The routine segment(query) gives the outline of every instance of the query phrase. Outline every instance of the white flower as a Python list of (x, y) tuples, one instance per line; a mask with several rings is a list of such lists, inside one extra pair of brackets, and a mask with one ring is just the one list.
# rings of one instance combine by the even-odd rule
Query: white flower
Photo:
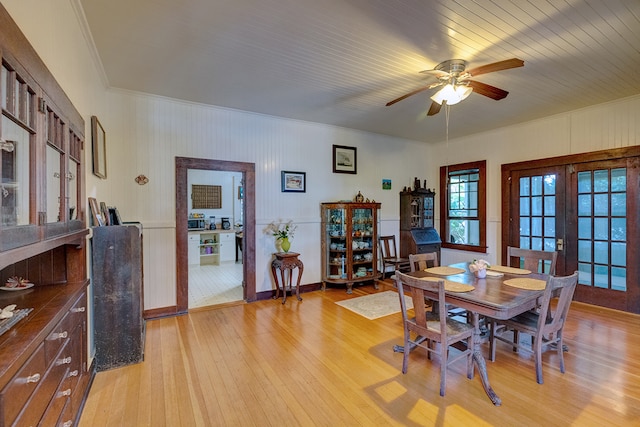
[(469, 270), (474, 273), (480, 270), (486, 269), (491, 267), (491, 266), (487, 261), (480, 259), (482, 260), (473, 260), (469, 265)]
[(293, 224), (292, 219), (285, 223), (284, 224), (280, 218), (277, 222), (272, 222), (264, 229), (264, 233), (273, 235), (277, 239), (289, 238), (293, 238), (295, 232), (298, 226)]

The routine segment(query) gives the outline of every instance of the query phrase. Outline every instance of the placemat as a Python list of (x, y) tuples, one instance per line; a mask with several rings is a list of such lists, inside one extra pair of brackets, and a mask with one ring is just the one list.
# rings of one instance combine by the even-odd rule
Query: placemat
[(466, 272), (464, 271), (466, 270), (460, 268), (445, 266), (439, 266), (437, 267), (433, 267), (423, 270), (432, 274), (443, 275), (445, 276), (458, 274)]
[(529, 290), (544, 290), (546, 286), (546, 281), (537, 279), (529, 278), (516, 278), (510, 279), (504, 281), (503, 283), (510, 286), (522, 289)]
[(526, 275), (531, 273), (531, 271), (529, 270), (511, 267), (507, 266), (493, 265), (489, 268), (491, 270), (509, 274)]
[[(468, 292), (474, 290), (475, 288), (474, 286), (448, 280), (444, 280), (445, 284), (445, 291), (454, 292)], [(442, 279), (431, 277), (424, 277), (420, 279), (428, 281), (437, 282), (444, 279)]]

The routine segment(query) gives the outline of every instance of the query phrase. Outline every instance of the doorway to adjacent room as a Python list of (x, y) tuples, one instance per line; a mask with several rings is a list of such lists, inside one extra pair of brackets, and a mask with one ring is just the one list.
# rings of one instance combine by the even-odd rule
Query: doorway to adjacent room
[[(213, 273), (200, 270), (196, 273), (190, 264), (189, 257), (189, 241), (188, 224), (189, 206), (188, 202), (189, 192), (189, 171), (215, 171), (241, 174), (242, 190), (242, 218), (238, 218), (242, 225), (242, 233), (238, 245), (243, 249), (238, 252), (238, 263), (225, 261), (223, 266), (219, 261), (214, 265), (203, 265), (204, 269), (220, 267), (220, 271), (215, 271), (216, 281), (232, 280), (239, 275), (239, 270), (244, 279), (241, 298), (246, 301), (256, 300), (255, 275), (255, 168), (253, 163), (234, 162), (205, 159), (176, 157), (176, 239), (177, 283), (176, 308), (178, 312), (186, 312), (189, 308), (190, 290), (190, 281), (194, 283), (194, 292), (200, 285), (196, 282)], [(206, 238), (213, 240), (214, 244), (217, 238), (228, 238), (227, 249), (231, 244), (235, 249), (236, 235), (232, 224), (230, 229), (226, 229), (218, 236)]]

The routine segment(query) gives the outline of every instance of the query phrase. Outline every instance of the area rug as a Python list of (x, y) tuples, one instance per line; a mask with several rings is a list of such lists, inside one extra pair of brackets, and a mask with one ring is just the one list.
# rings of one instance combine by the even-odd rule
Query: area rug
[[(337, 304), (362, 316), (370, 320), (376, 319), (382, 317), (397, 313), (401, 311), (398, 293), (394, 291), (386, 291), (336, 302)], [(408, 309), (413, 308), (412, 300), (405, 295), (405, 301)]]

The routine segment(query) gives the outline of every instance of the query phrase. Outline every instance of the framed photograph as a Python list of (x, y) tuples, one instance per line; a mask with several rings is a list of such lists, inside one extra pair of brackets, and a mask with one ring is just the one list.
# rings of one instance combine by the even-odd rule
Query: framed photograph
[(93, 174), (103, 179), (107, 179), (106, 158), (106, 137), (105, 132), (97, 117), (92, 115), (91, 119), (92, 139), (93, 161)]
[(385, 190), (391, 190), (392, 186), (392, 182), (391, 179), (382, 179), (382, 189)]
[(357, 174), (357, 148), (345, 146), (333, 145), (333, 173), (342, 173)]
[(306, 192), (306, 172), (281, 171), (281, 192)]
[(91, 213), (92, 214), (93, 226), (101, 226), (105, 225), (100, 208), (96, 199), (92, 197), (89, 197), (88, 200)]

